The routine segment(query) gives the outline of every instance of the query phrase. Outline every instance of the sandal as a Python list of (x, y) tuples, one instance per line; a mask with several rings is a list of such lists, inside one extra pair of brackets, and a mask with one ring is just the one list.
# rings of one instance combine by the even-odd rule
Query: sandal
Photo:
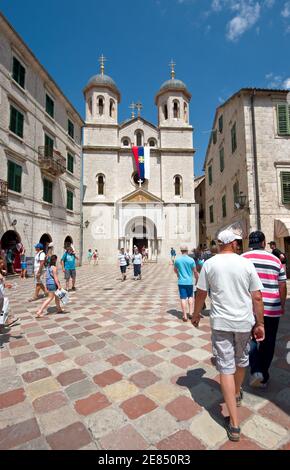
[(238, 396), (236, 396), (236, 406), (239, 407), (242, 405), (243, 395), (243, 390), (244, 389), (240, 388), (240, 392)]
[(183, 322), (187, 322), (188, 320), (188, 318), (182, 317)]
[(36, 318), (40, 318), (44, 317), (44, 314), (42, 313), (37, 313), (35, 317)]
[(240, 427), (233, 427), (230, 423), (230, 417), (228, 416), (229, 417), (225, 417), (225, 427), (229, 440), (236, 442), (238, 442), (240, 439), (240, 431), (241, 433)]

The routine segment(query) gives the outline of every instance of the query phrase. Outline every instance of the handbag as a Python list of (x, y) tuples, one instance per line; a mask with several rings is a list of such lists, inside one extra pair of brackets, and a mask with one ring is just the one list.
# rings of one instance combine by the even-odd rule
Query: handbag
[(69, 298), (68, 293), (65, 289), (62, 288), (55, 291), (55, 294), (64, 305), (68, 303), (69, 302)]

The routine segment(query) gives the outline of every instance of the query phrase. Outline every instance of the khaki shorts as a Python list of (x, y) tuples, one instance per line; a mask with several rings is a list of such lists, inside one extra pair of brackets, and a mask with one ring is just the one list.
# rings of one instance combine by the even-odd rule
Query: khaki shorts
[(242, 368), (249, 366), (249, 356), (250, 346), (251, 332), (232, 332), (217, 330), (212, 330), (212, 343), (213, 353), (216, 359), (216, 367), (219, 372), (223, 374), (235, 374), (237, 366)]

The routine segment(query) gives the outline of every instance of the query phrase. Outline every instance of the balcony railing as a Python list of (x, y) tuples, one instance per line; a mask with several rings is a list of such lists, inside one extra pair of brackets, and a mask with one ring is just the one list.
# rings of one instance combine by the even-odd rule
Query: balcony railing
[(66, 159), (59, 151), (55, 150), (47, 146), (43, 146), (38, 148), (38, 158), (40, 167), (42, 171), (50, 174), (54, 176), (58, 176), (66, 172)]
[(0, 205), (6, 205), (8, 201), (8, 185), (7, 181), (1, 180), (0, 181)]

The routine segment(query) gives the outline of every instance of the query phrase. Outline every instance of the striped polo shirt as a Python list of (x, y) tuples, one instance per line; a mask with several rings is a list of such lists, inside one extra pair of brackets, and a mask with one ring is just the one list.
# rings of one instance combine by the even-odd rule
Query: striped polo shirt
[(280, 260), (270, 253), (262, 249), (250, 251), (241, 255), (242, 256), (252, 261), (263, 285), (263, 289), (262, 293), (264, 306), (264, 316), (277, 317), (282, 315), (279, 287), (279, 282), (285, 282), (287, 279), (283, 266)]

